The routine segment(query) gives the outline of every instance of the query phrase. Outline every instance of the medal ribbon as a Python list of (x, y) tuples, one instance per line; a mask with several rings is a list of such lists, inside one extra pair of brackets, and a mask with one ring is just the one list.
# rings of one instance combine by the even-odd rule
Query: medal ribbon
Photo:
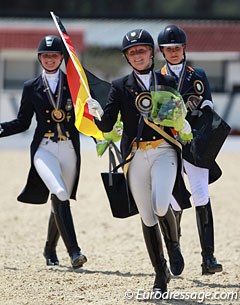
[[(61, 70), (59, 72), (59, 80), (58, 85), (57, 98), (55, 99), (53, 94), (49, 86), (45, 73), (45, 72), (43, 69), (42, 76), (43, 84), (45, 89), (43, 90), (46, 92), (48, 99), (49, 102), (54, 108), (53, 113), (54, 111), (54, 110), (58, 110), (61, 106), (62, 101), (63, 85), (63, 74)], [(62, 124), (57, 123), (55, 128), (54, 137), (54, 141), (57, 141), (59, 135), (65, 134), (64, 129), (65, 128), (61, 128), (61, 126)]]
[(153, 74), (152, 79), (150, 83), (151, 85), (153, 82), (154, 92), (156, 90), (157, 84), (157, 79), (156, 74), (154, 71)]
[[(184, 78), (186, 71), (186, 61), (184, 61), (183, 66), (181, 71), (180, 76), (178, 79), (178, 85), (177, 89), (180, 93), (182, 88)], [(170, 68), (167, 62), (166, 67), (166, 73), (167, 75), (171, 75), (176, 76), (175, 74)]]
[[(150, 87), (148, 91), (145, 86), (141, 80), (134, 71), (134, 74), (135, 78), (138, 84), (142, 90), (143, 92), (139, 94), (135, 102), (136, 106), (138, 110), (141, 114), (143, 116), (151, 114), (147, 110), (149, 110), (152, 106), (151, 104), (150, 106), (150, 108), (148, 109), (141, 105), (141, 99), (143, 96), (140, 96), (146, 92), (147, 97), (145, 96), (143, 97), (148, 99), (151, 101), (150, 102), (152, 105), (152, 101), (151, 96), (148, 92), (155, 91), (157, 87), (157, 77), (155, 72), (153, 70), (150, 76)], [(154, 89), (150, 90), (150, 89), (152, 85)], [(148, 94), (150, 95), (150, 99), (149, 98), (148, 95)], [(139, 100), (138, 102), (138, 98), (139, 96)], [(146, 110), (147, 111), (147, 112), (144, 111)], [(142, 110), (143, 108), (144, 110)]]
[(50, 104), (55, 108), (53, 109), (59, 109), (60, 106), (61, 108), (62, 94), (63, 88), (62, 83), (63, 81), (62, 72), (60, 69), (59, 77), (58, 90), (57, 94), (57, 98), (55, 101), (55, 99), (48, 84), (47, 77), (46, 79), (45, 71), (42, 72), (42, 78), (46, 94), (47, 94), (48, 100)]
[[(141, 79), (140, 79), (135, 71), (134, 70), (134, 75), (137, 82), (139, 86), (142, 90), (143, 91), (150, 91), (148, 90), (147, 90), (144, 84)], [(153, 82), (155, 86), (156, 78), (155, 72), (154, 74), (152, 71), (150, 78), (151, 78), (150, 82), (150, 86)]]
[[(142, 90), (142, 91), (146, 91), (148, 92), (152, 90), (147, 90), (141, 79), (137, 76), (136, 72), (134, 70), (134, 75), (136, 80), (138, 84)], [(157, 79), (156, 75), (154, 71), (152, 71), (150, 78), (151, 78), (150, 83), (150, 87), (151, 89), (151, 85), (152, 83), (155, 91), (157, 84)]]

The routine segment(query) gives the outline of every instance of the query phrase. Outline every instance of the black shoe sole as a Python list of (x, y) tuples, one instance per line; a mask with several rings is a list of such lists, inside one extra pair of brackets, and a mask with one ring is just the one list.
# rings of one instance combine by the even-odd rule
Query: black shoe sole
[(72, 260), (72, 265), (73, 269), (77, 269), (82, 267), (85, 262), (86, 264), (87, 260), (86, 256), (81, 254), (80, 256), (73, 261)]
[[(182, 271), (183, 272), (185, 266), (184, 259), (182, 255), (180, 256), (179, 254), (178, 264), (178, 268), (174, 268), (174, 264), (170, 262), (170, 269), (172, 273), (174, 276), (178, 276), (181, 275)], [(179, 266), (180, 264), (181, 262), (181, 266)]]
[(181, 267), (181, 269), (177, 270), (177, 271), (172, 268), (171, 269), (171, 265), (170, 267), (171, 271), (174, 276), (178, 276), (182, 274), (183, 271), (185, 266), (184, 261)]
[(201, 264), (202, 268), (202, 275), (211, 275), (216, 273), (217, 272), (222, 272), (223, 270), (222, 266), (220, 267), (221, 266), (210, 268), (208, 268), (202, 265)]

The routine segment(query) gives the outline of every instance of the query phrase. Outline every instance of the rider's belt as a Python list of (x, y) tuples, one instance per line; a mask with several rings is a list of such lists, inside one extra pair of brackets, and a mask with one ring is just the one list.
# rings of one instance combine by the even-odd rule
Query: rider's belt
[(140, 149), (145, 150), (150, 149), (154, 149), (160, 145), (164, 140), (165, 139), (158, 139), (160, 140), (150, 141), (144, 141), (138, 142), (138, 147), (136, 142), (134, 142), (132, 148), (135, 149), (139, 148)]
[[(69, 132), (66, 132), (66, 136), (64, 135), (58, 135), (57, 140), (58, 141), (66, 141), (69, 137)], [(54, 133), (45, 133), (44, 136), (44, 138), (50, 139), (54, 141), (55, 141)]]

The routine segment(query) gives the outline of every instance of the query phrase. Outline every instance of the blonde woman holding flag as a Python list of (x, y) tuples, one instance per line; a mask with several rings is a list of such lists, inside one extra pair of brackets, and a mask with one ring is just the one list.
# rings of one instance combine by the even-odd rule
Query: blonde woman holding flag
[[(158, 223), (162, 224), (171, 242), (171, 250), (170, 267), (173, 274), (180, 274), (185, 266), (178, 241), (175, 217), (170, 206), (170, 201), (172, 194), (181, 183), (182, 179), (181, 172), (181, 161), (180, 157), (181, 145), (176, 141), (170, 128), (162, 128), (150, 121), (142, 111), (151, 104), (150, 93), (150, 86), (155, 84), (175, 87), (175, 78), (154, 73), (154, 42), (152, 37), (145, 29), (137, 29), (129, 32), (124, 36), (122, 44), (122, 51), (127, 61), (133, 69), (132, 73), (112, 82), (108, 103), (103, 110), (98, 101), (90, 98), (87, 100), (90, 114), (94, 115), (97, 126), (104, 132), (110, 132), (117, 120), (119, 111), (123, 125), (123, 132), (121, 142), (121, 153), (125, 160), (130, 154), (134, 155), (129, 165), (128, 176), (129, 185), (141, 218), (143, 234), (150, 259), (156, 274), (152, 290), (162, 293), (167, 292), (167, 285), (170, 279), (170, 273), (163, 253), (161, 237)], [(189, 123), (185, 122), (182, 131), (188, 134), (192, 133)], [(180, 195), (184, 196), (186, 192), (182, 184)], [(100, 114), (101, 120), (97, 119)], [(186, 199), (185, 204), (188, 199), (186, 194)]]

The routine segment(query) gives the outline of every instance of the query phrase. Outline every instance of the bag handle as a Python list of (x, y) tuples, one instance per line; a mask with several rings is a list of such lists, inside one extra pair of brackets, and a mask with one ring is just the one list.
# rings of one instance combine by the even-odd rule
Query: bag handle
[[(109, 185), (112, 185), (112, 173), (118, 172), (118, 169), (121, 168), (123, 169), (124, 165), (128, 163), (133, 159), (134, 155), (133, 155), (125, 160), (124, 161), (122, 157), (120, 151), (115, 143), (111, 141), (109, 147), (108, 146), (109, 154)], [(137, 135), (135, 139), (134, 139), (137, 144), (137, 148), (138, 147), (140, 139), (143, 129), (144, 123), (144, 119), (143, 115), (141, 115), (139, 121)], [(115, 156), (117, 157), (119, 163), (120, 164), (116, 165), (116, 160)], [(114, 155), (113, 150), (114, 148), (115, 153)]]
[[(123, 169), (124, 165), (128, 163), (133, 159), (134, 155), (124, 160), (122, 158), (121, 153), (117, 147), (114, 143), (112, 143), (115, 150), (116, 155), (118, 158), (119, 163), (117, 166), (115, 162), (114, 164), (115, 159), (115, 157), (113, 162), (112, 160), (112, 152), (109, 151), (109, 163), (110, 161), (111, 163), (116, 165), (112, 168), (112, 172), (117, 172), (120, 167)], [(141, 137), (144, 125), (144, 119), (143, 115), (141, 115), (139, 121), (137, 133), (137, 135), (135, 139), (132, 141), (136, 142), (138, 149), (140, 139)], [(109, 150), (111, 149), (111, 146), (109, 146)], [(120, 158), (117, 156), (120, 155)], [(111, 158), (110, 156), (111, 153)]]
[[(122, 159), (121, 153), (117, 146), (114, 142), (110, 142), (108, 149), (109, 155), (109, 185), (112, 186), (113, 184), (112, 174), (116, 172), (123, 162)], [(116, 157), (118, 160), (119, 164), (117, 167), (116, 162)], [(113, 151), (114, 148), (114, 153)]]
[[(112, 142), (110, 142), (109, 147), (109, 172), (116, 172), (115, 168), (117, 168), (116, 159), (116, 157), (120, 165), (123, 161), (122, 158), (121, 153), (116, 144)], [(113, 151), (114, 148), (114, 153)]]

